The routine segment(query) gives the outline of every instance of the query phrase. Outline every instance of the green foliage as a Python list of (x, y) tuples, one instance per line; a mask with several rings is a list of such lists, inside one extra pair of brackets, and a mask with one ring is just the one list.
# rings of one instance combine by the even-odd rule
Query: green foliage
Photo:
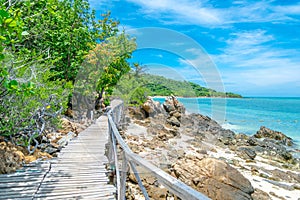
[[(51, 70), (58, 73), (52, 79), (63, 79), (74, 82), (85, 56), (95, 45), (97, 40), (100, 36), (104, 37), (104, 31), (99, 27), (104, 23), (107, 28), (112, 21), (107, 17), (107, 22), (95, 22), (95, 11), (91, 11), (89, 5), (88, 0), (25, 0), (23, 1), (15, 1), (13, 5), (9, 10), (15, 15), (14, 20), (18, 26), (23, 25), (22, 31), (13, 27), (17, 31), (13, 31), (14, 34), (5, 34), (10, 36), (10, 42), (6, 45), (13, 49), (13, 53), (24, 54), (28, 54), (28, 58), (25, 58), (27, 62), (39, 60), (43, 63), (51, 63), (52, 67)], [(15, 35), (22, 36), (17, 39), (14, 38)], [(22, 24), (15, 20), (22, 19)]]
[[(83, 78), (79, 86), (88, 87), (83, 93), (95, 97), (94, 92), (111, 94), (119, 79), (131, 69), (127, 61), (135, 47), (135, 42), (123, 33), (119, 34), (118, 27), (119, 22), (112, 19), (109, 12), (102, 15), (103, 19), (97, 22), (95, 18), (95, 11), (90, 9), (88, 0), (0, 0), (0, 134), (15, 143), (28, 147), (29, 152), (33, 152), (30, 145), (37, 146), (46, 127), (54, 125), (57, 121), (59, 115), (67, 106), (73, 86), (80, 70), (87, 71), (88, 77), (95, 82), (87, 84)], [(83, 62), (90, 51), (94, 50), (96, 56), (100, 56), (99, 63), (87, 63), (87, 68), (83, 68)], [(109, 104), (109, 100), (103, 103)]]
[[(1, 0), (0, 3), (0, 55), (0, 60), (1, 62), (4, 58), (4, 51), (8, 45), (9, 46), (13, 48), (11, 49), (16, 49), (15, 44), (19, 42), (23, 33), (24, 34), (22, 31), (23, 27), (23, 23), (21, 19), (20, 18), (20, 12), (17, 10), (13, 11), (15, 10), (9, 9), (7, 11), (3, 0)], [(4, 75), (1, 72), (3, 73), (4, 69), (2, 67), (3, 67), (2, 65), (1, 70), (0, 75)]]
[[(72, 84), (88, 51), (94, 47), (101, 31), (99, 27), (99, 23), (95, 22), (95, 12), (89, 10), (89, 5), (87, 0), (33, 0), (13, 1), (0, 0), (0, 95), (0, 135), (5, 137), (15, 143), (21, 145), (28, 146), (28, 150), (32, 152), (30, 145), (37, 145), (46, 127), (52, 126), (57, 122), (57, 118), (66, 107), (69, 94), (73, 86)], [(107, 27), (110, 21), (106, 21)]]
[(63, 108), (66, 108), (66, 99), (68, 95), (71, 84), (65, 81), (49, 81), (49, 77), (53, 76), (53, 73), (43, 65), (38, 65), (30, 67), (26, 67), (25, 71), (23, 67), (18, 67), (14, 64), (18, 59), (10, 54), (6, 54), (5, 59), (1, 62), (9, 69), (10, 73), (5, 82), (1, 88), (3, 94), (0, 99), (0, 135), (10, 138), (11, 141), (17, 144), (26, 146), (31, 144), (36, 138), (42, 134), (46, 124), (49, 125), (53, 124), (51, 118), (58, 116)]
[(142, 76), (143, 76), (144, 67), (143, 67), (138, 64), (136, 62), (130, 72), (122, 77), (118, 83), (115, 90), (113, 95), (122, 98), (125, 104), (128, 105), (133, 106), (137, 106), (143, 104), (146, 100), (149, 95), (150, 91), (146, 86), (146, 83)]
[(176, 96), (189, 97), (224, 97), (241, 98), (242, 96), (237, 94), (231, 93), (224, 93), (216, 91), (215, 90), (203, 87), (195, 83), (184, 81), (178, 81), (170, 79), (168, 79), (162, 76), (153, 75), (149, 74), (144, 74), (143, 77), (145, 84), (146, 82), (145, 87), (150, 91), (149, 95), (152, 96), (168, 96), (172, 94)]
[(97, 92), (96, 108), (99, 108), (105, 93), (107, 98), (109, 96), (112, 94), (114, 88), (122, 77), (131, 70), (127, 59), (131, 57), (131, 53), (135, 50), (136, 46), (135, 40), (131, 38), (123, 32), (117, 35), (108, 38), (101, 43), (97, 44), (95, 48), (91, 51), (87, 57), (86, 66), (80, 75), (84, 78), (83, 79), (79, 79), (77, 84), (79, 88), (84, 88), (85, 90), (80, 93), (87, 94), (87, 90), (90, 93)]

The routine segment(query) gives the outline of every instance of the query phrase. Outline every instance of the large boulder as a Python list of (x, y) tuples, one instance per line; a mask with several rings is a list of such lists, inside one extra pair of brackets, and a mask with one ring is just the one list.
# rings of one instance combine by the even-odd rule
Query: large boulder
[(248, 200), (252, 199), (251, 195), (254, 191), (252, 186), (248, 179), (247, 179), (236, 169), (232, 167), (224, 161), (213, 158), (204, 158), (200, 160), (199, 158), (193, 158), (189, 158), (181, 159), (175, 164), (174, 164), (172, 169), (171, 174), (182, 181), (211, 198), (215, 200), (222, 200), (226, 199), (237, 200)]
[(141, 106), (142, 108), (145, 112), (146, 113), (146, 117), (154, 117), (154, 116), (162, 113), (164, 114), (165, 112), (160, 103), (156, 101), (152, 101), (154, 100), (150, 97), (148, 97), (146, 102)]
[(182, 115), (186, 114), (185, 113), (185, 108), (183, 104), (178, 101), (176, 97), (172, 95), (172, 96), (166, 98), (165, 102), (163, 103), (163, 107), (166, 112), (167, 112), (168, 116), (167, 122), (171, 125), (174, 126), (180, 127), (181, 119)]
[(185, 108), (183, 104), (178, 101), (176, 97), (172, 95), (172, 96), (166, 98), (165, 102), (163, 104), (164, 109), (169, 113), (173, 111), (177, 111), (182, 114), (185, 114)]
[(138, 107), (128, 107), (128, 111), (130, 116), (134, 119), (139, 120), (143, 120), (145, 119), (147, 114), (146, 113), (144, 110)]
[(290, 146), (294, 145), (293, 144), (292, 138), (289, 137), (282, 133), (278, 131), (274, 131), (270, 129), (263, 126), (260, 127), (260, 128), (254, 136), (254, 137), (259, 138), (267, 138), (274, 139), (285, 145)]
[(225, 129), (214, 120), (207, 116), (206, 116), (199, 114), (190, 114), (188, 115), (182, 115), (181, 120), (181, 131), (184, 132), (188, 129), (191, 131), (188, 131), (194, 134), (194, 135), (201, 136), (202, 138), (210, 140), (209, 142), (211, 142), (224, 145), (230, 145), (235, 139), (235, 133), (230, 130)]
[(239, 156), (245, 159), (255, 160), (253, 159), (255, 158), (257, 154), (256, 154), (255, 150), (251, 149), (253, 148), (243, 146), (242, 147), (238, 147), (236, 151)]

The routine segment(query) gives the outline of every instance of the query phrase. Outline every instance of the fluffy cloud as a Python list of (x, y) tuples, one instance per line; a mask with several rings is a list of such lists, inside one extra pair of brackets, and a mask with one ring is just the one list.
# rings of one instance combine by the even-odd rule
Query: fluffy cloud
[(224, 8), (215, 6), (212, 1), (186, 0), (153, 0), (149, 1), (139, 0), (126, 0), (129, 2), (137, 4), (141, 7), (140, 12), (150, 18), (154, 18), (166, 24), (192, 24), (207, 27), (225, 27), (235, 23), (262, 22), (282, 22), (286, 20), (293, 21), (298, 21), (290, 15), (300, 15), (300, 4), (283, 6), (277, 6), (272, 4), (272, 1), (260, 1), (256, 2), (240, 1), (235, 1), (229, 6)]

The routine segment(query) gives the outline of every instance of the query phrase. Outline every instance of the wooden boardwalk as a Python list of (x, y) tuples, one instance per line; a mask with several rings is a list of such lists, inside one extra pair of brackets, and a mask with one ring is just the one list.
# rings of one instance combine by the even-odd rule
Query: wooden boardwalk
[(105, 145), (108, 140), (108, 124), (106, 116), (101, 116), (96, 123), (92, 125), (71, 141), (61, 152), (57, 158), (46, 161), (40, 161), (26, 165), (15, 173), (6, 175), (0, 175), (0, 199), (85, 199), (91, 199), (108, 200), (115, 199), (116, 188), (108, 183), (107, 171), (105, 165), (108, 161), (105, 155)]

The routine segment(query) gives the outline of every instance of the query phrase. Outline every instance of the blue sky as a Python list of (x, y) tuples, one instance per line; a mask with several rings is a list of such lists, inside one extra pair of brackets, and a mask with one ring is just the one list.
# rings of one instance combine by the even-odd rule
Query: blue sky
[(287, 96), (300, 97), (300, 1), (286, 0), (270, 0), (266, 1), (244, 0), (160, 0), (90, 0), (91, 6), (100, 14), (108, 10), (112, 12), (112, 17), (120, 21), (120, 27), (137, 39), (138, 49), (133, 55), (133, 60), (147, 66), (149, 72), (163, 75), (172, 78), (191, 81), (222, 91), (235, 92), (247, 96)]

